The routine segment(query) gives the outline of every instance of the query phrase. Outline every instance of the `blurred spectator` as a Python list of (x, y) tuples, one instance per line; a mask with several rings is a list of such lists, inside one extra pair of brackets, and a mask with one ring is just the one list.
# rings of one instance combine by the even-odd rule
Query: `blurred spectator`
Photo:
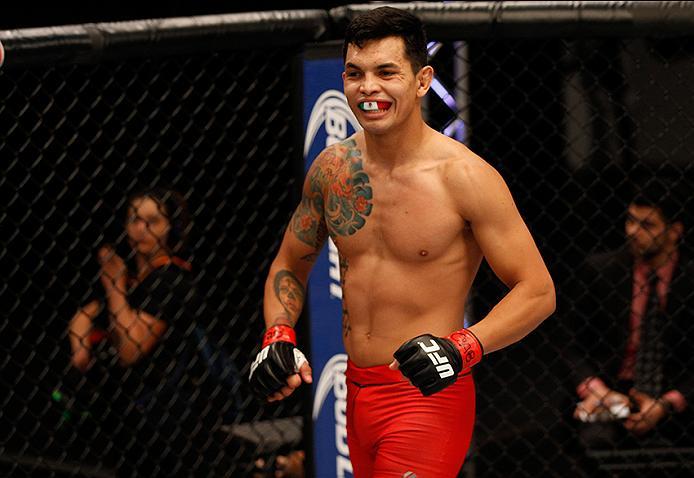
[(196, 309), (190, 307), (197, 298), (191, 294), (192, 288), (189, 275), (192, 266), (176, 254), (181, 252), (184, 248), (188, 219), (185, 203), (177, 192), (160, 189), (138, 193), (129, 200), (125, 227), (129, 246), (131, 251), (126, 259), (133, 264), (129, 271), (124, 260), (110, 244), (100, 248), (96, 257), (101, 265), (100, 280), (104, 293), (102, 298), (94, 299), (76, 313), (70, 324), (70, 338), (73, 366), (85, 372), (93, 361), (92, 347), (108, 338), (115, 347), (121, 366), (135, 366), (144, 355), (156, 356), (152, 349), (159, 344), (168, 327), (181, 318), (193, 319)]
[(694, 401), (694, 376), (690, 371), (694, 363), (694, 321), (691, 316), (694, 305), (694, 264), (682, 244), (685, 228), (683, 205), (677, 198), (674, 190), (652, 180), (629, 203), (625, 221), (626, 247), (619, 250), (589, 256), (570, 287), (567, 300), (573, 303), (572, 314), (574, 338), (573, 345), (568, 351), (570, 368), (575, 374), (577, 405), (572, 416), (580, 422), (580, 440), (586, 448), (627, 448), (680, 446), (692, 444), (692, 405)]
[[(70, 322), (69, 335), (72, 353), (73, 377), (67, 379), (75, 393), (77, 407), (89, 408), (91, 415), (98, 419), (97, 437), (110, 439), (115, 446), (115, 453), (126, 458), (117, 464), (120, 471), (130, 476), (138, 473), (142, 476), (188, 474), (194, 469), (198, 472), (224, 459), (217, 453), (206, 457), (203, 448), (207, 442), (209, 454), (209, 429), (202, 423), (203, 417), (198, 411), (211, 405), (194, 402), (211, 400), (201, 395), (194, 368), (209, 365), (197, 358), (201, 341), (198, 324), (203, 305), (196, 293), (191, 274), (191, 264), (184, 259), (189, 221), (185, 202), (178, 192), (164, 189), (152, 189), (135, 194), (129, 199), (125, 225), (128, 254), (121, 257), (113, 246), (100, 247), (97, 256), (100, 266), (100, 281), (104, 296), (94, 299), (78, 311)], [(74, 377), (76, 371), (87, 380)]]

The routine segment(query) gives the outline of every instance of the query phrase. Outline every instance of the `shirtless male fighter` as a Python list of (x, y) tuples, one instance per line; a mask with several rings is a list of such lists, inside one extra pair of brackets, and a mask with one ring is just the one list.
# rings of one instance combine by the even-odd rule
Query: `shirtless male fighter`
[[(421, 116), (421, 101), (431, 85), (434, 69), (426, 64), (426, 40), (422, 23), (414, 16), (396, 8), (380, 7), (355, 18), (347, 28), (343, 51), (345, 70), (343, 74), (345, 96), (363, 129), (343, 142), (326, 148), (314, 161), (304, 182), (302, 199), (291, 220), (267, 278), (263, 310), (267, 327), (262, 348), (251, 367), (250, 382), (256, 392), (271, 401), (287, 398), (302, 382), (312, 382), (311, 367), (296, 346), (294, 327), (300, 313), (309, 272), (329, 234), (339, 250), (343, 291), (343, 340), (349, 359), (346, 374), (348, 390), (347, 409), (348, 444), (355, 477), (455, 477), (462, 464), (471, 439), (475, 413), (474, 386), (470, 370), (484, 355), (522, 339), (555, 310), (555, 295), (552, 279), (503, 179), (490, 165), (461, 144), (428, 127)], [(510, 290), (488, 315), (467, 329), (462, 327), (466, 297), (483, 257)]]

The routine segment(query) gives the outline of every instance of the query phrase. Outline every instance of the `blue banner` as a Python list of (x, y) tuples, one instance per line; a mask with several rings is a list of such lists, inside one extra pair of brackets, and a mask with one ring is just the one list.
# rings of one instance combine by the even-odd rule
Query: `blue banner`
[[(346, 439), (346, 385), (344, 373), (346, 369), (347, 359), (342, 341), (342, 313), (339, 260), (336, 246), (329, 240), (328, 247), (323, 250), (317, 260), (310, 278), (308, 287), (311, 342), (311, 364), (314, 374), (313, 439), (316, 478), (340, 478), (353, 476)], [(341, 58), (304, 60), (304, 164), (307, 172), (314, 158), (327, 146), (344, 140), (360, 128), (344, 97), (341, 78), (343, 67)]]

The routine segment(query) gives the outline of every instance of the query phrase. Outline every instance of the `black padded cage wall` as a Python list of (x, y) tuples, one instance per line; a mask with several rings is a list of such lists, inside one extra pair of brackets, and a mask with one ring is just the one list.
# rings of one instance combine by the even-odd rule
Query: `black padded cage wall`
[[(263, 327), (260, 309), (264, 276), (297, 197), (302, 176), (300, 55), (304, 44), (340, 39), (342, 30), (351, 17), (377, 5), (351, 5), (327, 11), (294, 11), (75, 26), (0, 32), (8, 57), (0, 72), (0, 119), (3, 168), (2, 265), (8, 277), (2, 295), (10, 300), (1, 324), (0, 469), (14, 477), (42, 472), (60, 476), (113, 476), (127, 458), (98, 419), (55, 394), (70, 366), (66, 327), (77, 306), (88, 297), (99, 274), (94, 254), (100, 244), (123, 241), (121, 212), (129, 192), (151, 185), (174, 187), (187, 198), (192, 218), (190, 252), (197, 284), (204, 303), (204, 327), (231, 356), (243, 380)], [(607, 312), (613, 294), (589, 298), (578, 273), (587, 255), (623, 247), (626, 209), (636, 191), (658, 187), (674, 199), (685, 228), (680, 257), (691, 258), (692, 148), (694, 53), (694, 4), (687, 2), (417, 2), (391, 4), (418, 14), (426, 24), (439, 91), (430, 91), (424, 104), (428, 124), (465, 142), (503, 174), (556, 282), (559, 307), (554, 315), (520, 343), (490, 355), (476, 368), (477, 420), (473, 442), (461, 477), (600, 476), (690, 476), (694, 473), (694, 432), (685, 413), (667, 418), (680, 429), (676, 440), (666, 445), (650, 439), (614, 447), (584, 447), (573, 414), (577, 402), (574, 358), (604, 340), (588, 323)], [(281, 406), (260, 407), (241, 379), (232, 399), (194, 401), (212, 440), (197, 445), (207, 463), (196, 471), (249, 477), (253, 459), (311, 444), (296, 437), (297, 418), (308, 416), (309, 392)], [(507, 290), (484, 265), (471, 293), (470, 320), (479, 320)], [(681, 344), (685, 349), (694, 339), (690, 329), (681, 329)], [(692, 286), (681, 301), (694, 301)]]

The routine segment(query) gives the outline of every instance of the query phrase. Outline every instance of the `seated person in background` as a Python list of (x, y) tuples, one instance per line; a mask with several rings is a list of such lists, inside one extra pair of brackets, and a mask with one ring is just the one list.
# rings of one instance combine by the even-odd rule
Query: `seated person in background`
[[(125, 230), (131, 251), (127, 257), (121, 258), (111, 246), (103, 246), (97, 253), (104, 298), (94, 300), (79, 310), (70, 322), (69, 333), (74, 368), (84, 373), (92, 393), (100, 398), (83, 398), (106, 403), (99, 411), (107, 410), (112, 423), (118, 423), (112, 437), (116, 453), (122, 453), (126, 458), (119, 467), (127, 466), (144, 476), (156, 474), (156, 469), (175, 474), (185, 466), (191, 466), (204, 455), (196, 448), (196, 436), (204, 444), (208, 432), (200, 426), (199, 416), (192, 410), (195, 387), (188, 372), (191, 360), (189, 345), (193, 328), (198, 321), (203, 306), (196, 294), (190, 271), (192, 266), (179, 255), (184, 249), (189, 221), (185, 202), (178, 192), (162, 189), (151, 189), (133, 195), (128, 202)], [(113, 432), (102, 425), (99, 431), (101, 435)], [(129, 269), (126, 261), (133, 264)], [(100, 416), (102, 422), (108, 418)]]
[(629, 204), (625, 225), (627, 247), (619, 250), (590, 256), (578, 272), (568, 298), (575, 306), (572, 310), (574, 340), (569, 352), (569, 367), (575, 372), (577, 403), (573, 417), (581, 422), (580, 440), (588, 448), (629, 448), (643, 446), (671, 446), (691, 443), (694, 430), (687, 428), (692, 422), (691, 408), (694, 403), (694, 375), (691, 371), (694, 364), (694, 264), (681, 243), (686, 227), (681, 219), (682, 209), (666, 187), (653, 183), (642, 190)]

